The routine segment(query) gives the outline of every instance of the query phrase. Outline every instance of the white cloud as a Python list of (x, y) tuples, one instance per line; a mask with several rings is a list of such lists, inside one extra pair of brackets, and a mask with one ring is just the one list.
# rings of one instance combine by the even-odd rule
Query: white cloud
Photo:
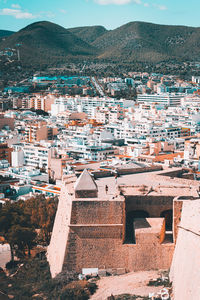
[[(164, 5), (154, 4), (150, 4), (145, 2), (145, 3), (141, 0), (93, 0), (97, 3), (101, 5), (107, 5), (111, 4), (118, 5), (123, 5), (131, 3), (134, 3), (139, 5), (143, 5), (144, 7), (148, 7), (152, 6), (160, 10), (167, 10), (167, 7)], [(89, 0), (85, 0), (87, 1)]]
[(158, 7), (157, 5), (158, 9), (163, 10), (167, 10), (167, 7), (164, 5), (158, 5)]
[(59, 11), (64, 14), (66, 14), (68, 12), (64, 9), (60, 9)]
[(11, 16), (17, 19), (32, 19), (36, 17), (32, 14), (28, 12), (23, 11), (20, 9), (15, 9), (5, 8), (0, 10), (0, 15), (9, 16)]
[(11, 7), (13, 8), (20, 9), (20, 5), (18, 4), (12, 4)]
[(48, 18), (54, 18), (55, 16), (55, 14), (53, 12), (49, 11), (48, 11), (44, 13), (44, 17), (45, 16)]
[(94, 1), (101, 5), (106, 5), (111, 4), (122, 5), (127, 4), (131, 2), (131, 0), (96, 0)]
[(54, 18), (55, 16), (55, 14), (51, 11), (41, 11), (37, 14), (38, 15), (34, 17), (41, 18)]
[(164, 5), (153, 4), (153, 6), (160, 10), (165, 11), (163, 10), (167, 10), (167, 7)]
[(132, 2), (138, 4), (142, 4), (142, 1), (140, 0), (95, 0), (95, 2), (101, 5), (115, 4), (116, 5), (124, 5)]

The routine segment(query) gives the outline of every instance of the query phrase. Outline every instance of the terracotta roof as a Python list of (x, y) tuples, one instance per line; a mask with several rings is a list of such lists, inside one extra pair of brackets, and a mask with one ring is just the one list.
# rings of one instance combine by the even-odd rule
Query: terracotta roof
[(179, 156), (183, 158), (184, 154), (184, 152), (176, 152), (178, 153), (173, 153), (160, 155), (154, 156), (156, 157), (152, 160), (157, 161), (171, 160), (176, 157)]

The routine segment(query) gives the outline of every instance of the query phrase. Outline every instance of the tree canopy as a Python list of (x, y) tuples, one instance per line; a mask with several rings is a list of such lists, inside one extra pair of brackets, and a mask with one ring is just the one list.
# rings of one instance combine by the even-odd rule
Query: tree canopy
[(4, 237), (5, 241), (10, 244), (11, 249), (12, 261), (14, 258), (14, 250), (17, 256), (25, 256), (27, 250), (30, 256), (30, 251), (35, 244), (39, 242), (45, 246), (49, 244), (50, 240), (51, 233), (53, 226), (55, 215), (57, 208), (57, 198), (45, 198), (43, 195), (32, 198), (26, 201), (11, 202), (7, 202), (0, 210), (0, 235)]

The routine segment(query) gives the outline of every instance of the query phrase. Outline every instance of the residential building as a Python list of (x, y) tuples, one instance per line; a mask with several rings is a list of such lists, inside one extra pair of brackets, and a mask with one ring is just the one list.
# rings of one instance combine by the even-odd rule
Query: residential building
[(160, 94), (141, 94), (137, 96), (137, 101), (138, 103), (142, 102), (162, 104), (168, 106), (180, 106), (181, 102), (181, 98), (185, 95), (183, 94), (177, 94), (164, 93)]

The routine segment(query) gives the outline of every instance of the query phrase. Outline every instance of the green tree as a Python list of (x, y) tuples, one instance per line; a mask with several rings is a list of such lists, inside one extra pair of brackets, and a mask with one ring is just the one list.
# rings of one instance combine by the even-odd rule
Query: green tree
[(23, 227), (19, 225), (17, 225), (11, 227), (7, 234), (6, 235), (5, 233), (6, 239), (12, 247), (12, 248), (16, 248), (18, 255), (22, 255), (25, 256), (25, 251), (27, 248), (29, 257), (30, 257), (30, 251), (35, 245), (35, 241), (34, 241), (37, 235), (37, 234), (33, 228)]
[(24, 210), (21, 206), (20, 202), (14, 203), (8, 202), (0, 209), (0, 233), (5, 239), (5, 241), (9, 243), (11, 248), (11, 260), (14, 261), (14, 249), (21, 253), (25, 254), (25, 250), (27, 249), (30, 255), (30, 249), (33, 247), (36, 234), (35, 230), (30, 221), (30, 215), (24, 212)]
[(30, 216), (31, 223), (35, 228), (40, 229), (40, 234), (42, 241), (45, 245), (48, 245), (50, 241), (51, 234), (54, 222), (55, 216), (57, 210), (58, 200), (56, 197), (49, 198), (45, 198), (44, 194), (38, 196), (34, 197), (22, 203), (24, 211)]

